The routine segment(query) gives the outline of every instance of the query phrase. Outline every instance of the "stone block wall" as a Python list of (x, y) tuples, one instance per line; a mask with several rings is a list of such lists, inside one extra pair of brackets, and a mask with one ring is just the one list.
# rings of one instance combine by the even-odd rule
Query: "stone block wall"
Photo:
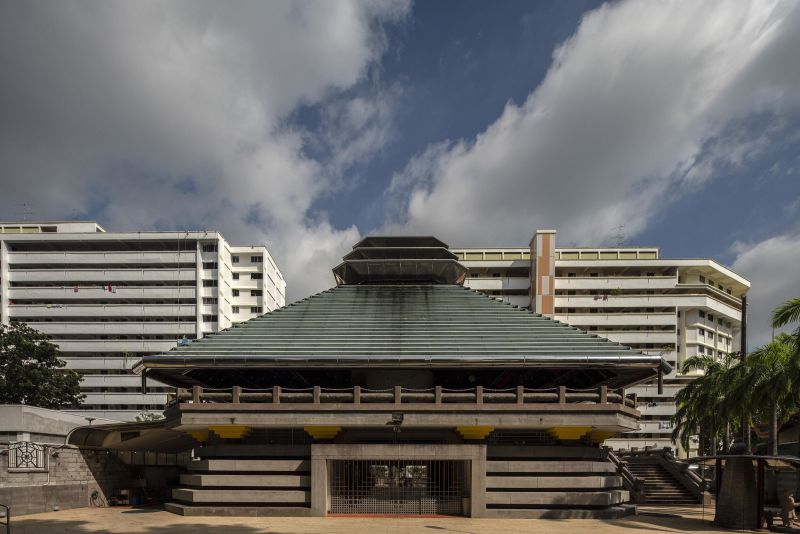
[[(64, 509), (105, 504), (118, 488), (131, 488), (134, 483), (130, 480), (128, 468), (114, 455), (105, 451), (83, 450), (68, 446), (54, 447), (48, 446), (46, 450), (47, 472), (22, 471), (10, 472), (8, 468), (9, 458), (7, 454), (0, 456), (0, 503), (8, 505), (15, 516)], [(90, 495), (98, 491), (98, 498), (93, 500)], [(0, 443), (0, 449), (7, 449), (7, 445)]]

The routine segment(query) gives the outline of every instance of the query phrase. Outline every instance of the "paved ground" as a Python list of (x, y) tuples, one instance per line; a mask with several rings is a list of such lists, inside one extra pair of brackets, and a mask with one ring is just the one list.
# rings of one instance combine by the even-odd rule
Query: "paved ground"
[(202, 534), (218, 532), (229, 534), (353, 534), (361, 532), (387, 534), (409, 533), (446, 534), (549, 534), (555, 532), (563, 534), (591, 533), (622, 534), (686, 532), (701, 533), (726, 532), (711, 525), (713, 510), (696, 507), (639, 507), (639, 515), (617, 520), (509, 520), (450, 518), (416, 519), (410, 518), (232, 518), (215, 517), (203, 518), (179, 516), (156, 509), (98, 508), (78, 509), (17, 517), (12, 523), (14, 534), (90, 533), (108, 533)]

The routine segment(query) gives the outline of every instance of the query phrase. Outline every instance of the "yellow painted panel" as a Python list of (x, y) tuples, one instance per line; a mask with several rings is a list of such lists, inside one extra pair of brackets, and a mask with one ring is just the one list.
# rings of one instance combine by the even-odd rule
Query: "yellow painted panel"
[(522, 259), (522, 253), (520, 252), (508, 252), (504, 253), (504, 259), (507, 260), (518, 260)]
[(312, 438), (317, 439), (333, 439), (341, 430), (341, 426), (307, 426), (303, 428)]
[(189, 433), (195, 440), (200, 442), (204, 442), (208, 441), (209, 434), (209, 430), (198, 430), (196, 431), (190, 431)]
[(600, 259), (607, 260), (616, 260), (617, 258), (617, 252), (615, 251), (611, 252), (607, 251), (603, 252), (600, 252)]
[(485, 260), (502, 260), (502, 252), (486, 252), (485, 255)]
[(483, 260), (483, 253), (479, 252), (467, 252), (465, 255), (465, 260), (478, 261)]
[(559, 440), (577, 440), (591, 431), (593, 427), (585, 426), (577, 426), (575, 427), (554, 427), (548, 430), (549, 433)]
[(594, 260), (598, 259), (598, 253), (596, 252), (581, 252), (580, 257), (580, 259), (585, 260)]
[(209, 426), (209, 430), (213, 432), (223, 439), (239, 439), (250, 433), (250, 428), (243, 425), (213, 425)]
[(625, 259), (629, 260), (638, 258), (636, 252), (627, 251), (623, 251), (619, 253), (620, 260), (621, 259)]
[(639, 255), (639, 259), (657, 259), (657, 253), (655, 252), (640, 252)]
[(561, 259), (564, 260), (575, 260), (579, 259), (579, 253), (577, 252), (561, 252)]
[(456, 429), (459, 434), (461, 434), (464, 439), (483, 439), (491, 433), (495, 428), (491, 426), (460, 426), (456, 428)]

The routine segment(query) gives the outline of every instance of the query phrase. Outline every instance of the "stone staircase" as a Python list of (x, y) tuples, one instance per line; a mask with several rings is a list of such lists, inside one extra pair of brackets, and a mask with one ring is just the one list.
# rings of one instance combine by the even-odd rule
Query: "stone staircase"
[(639, 460), (625, 462), (628, 468), (633, 475), (644, 483), (644, 496), (646, 504), (682, 505), (698, 504), (699, 500), (686, 487), (658, 462), (641, 459)]

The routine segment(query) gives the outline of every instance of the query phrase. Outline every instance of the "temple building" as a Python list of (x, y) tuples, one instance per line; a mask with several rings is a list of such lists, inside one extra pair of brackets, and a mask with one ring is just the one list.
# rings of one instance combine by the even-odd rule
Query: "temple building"
[(670, 366), (658, 355), (649, 355), (463, 286), (468, 271), (446, 244), (432, 237), (366, 237), (333, 270), (336, 287), (163, 353), (144, 357), (134, 369), (146, 377), (178, 388), (162, 422), (83, 427), (72, 432), (69, 443), (112, 450), (193, 451), (166, 506), (172, 512), (188, 515), (297, 515), (368, 514), (454, 515), (478, 517), (617, 517), (631, 510), (625, 476), (603, 442), (613, 436), (639, 428), (636, 398), (625, 389), (671, 372)]

